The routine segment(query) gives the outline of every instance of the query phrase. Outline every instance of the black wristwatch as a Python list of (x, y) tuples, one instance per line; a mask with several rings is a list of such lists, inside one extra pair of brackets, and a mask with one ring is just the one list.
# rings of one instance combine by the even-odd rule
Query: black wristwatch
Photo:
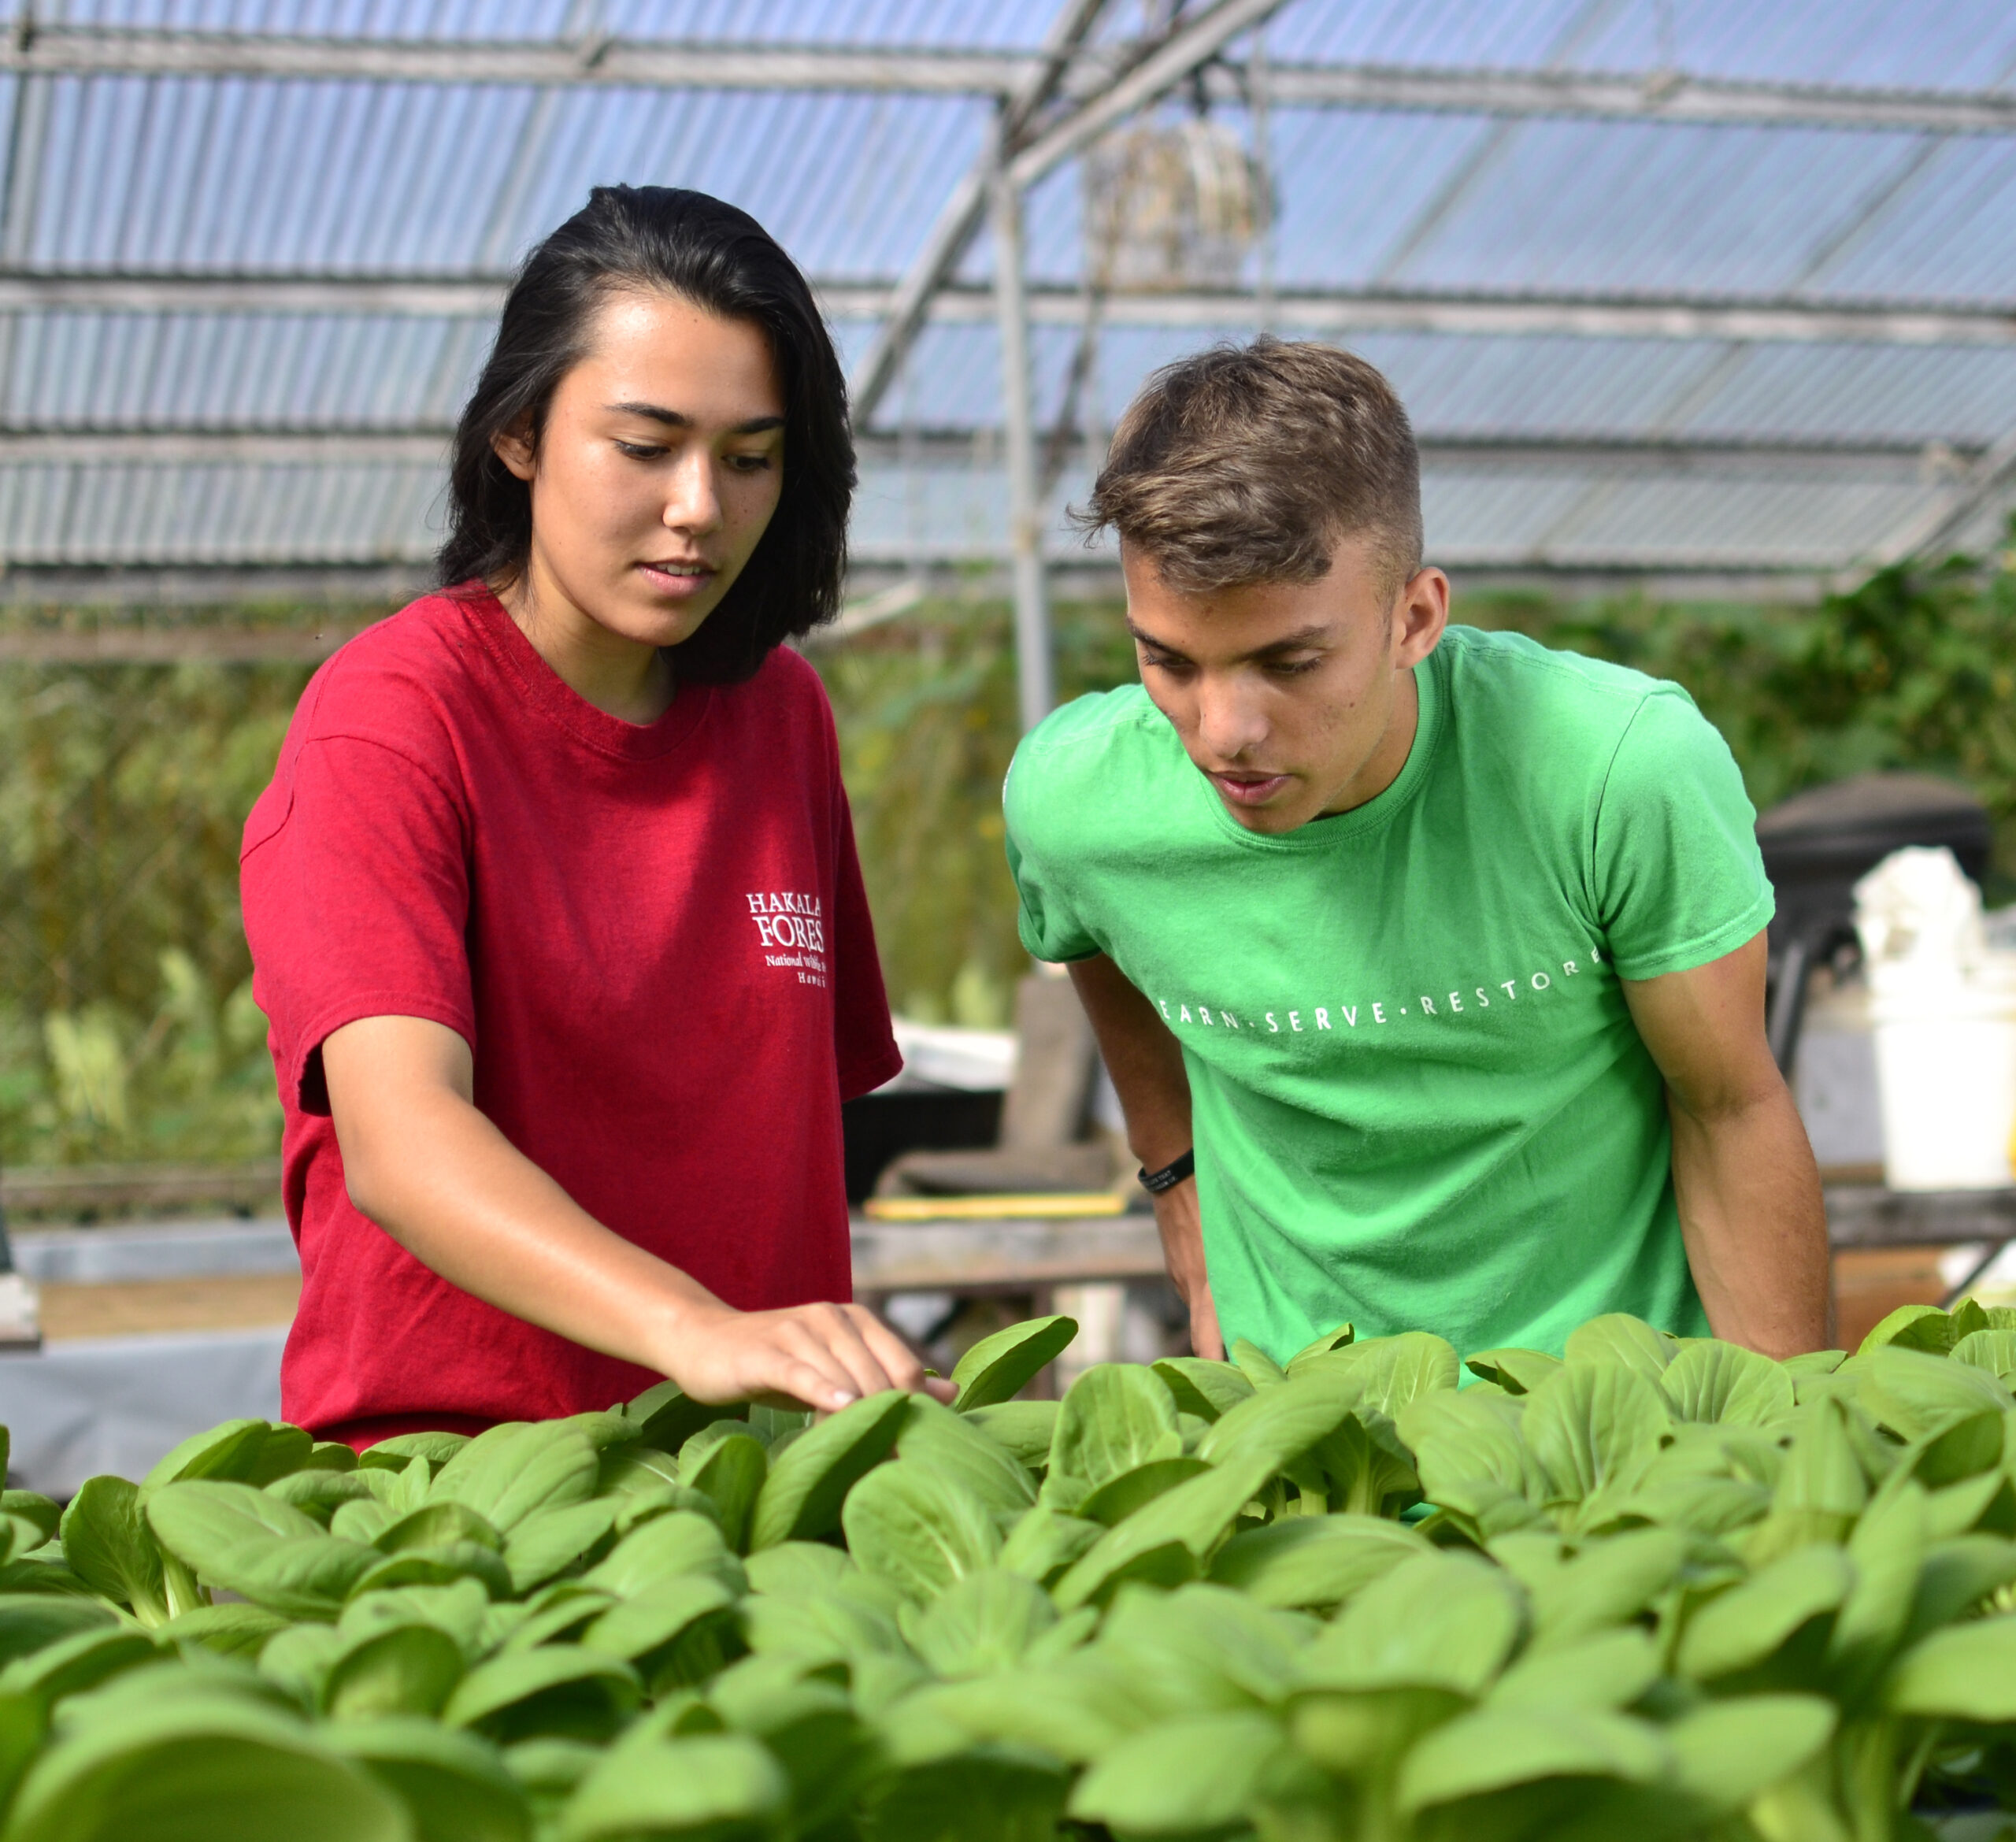
[(1195, 1166), (1195, 1148), (1186, 1151), (1166, 1166), (1151, 1173), (1144, 1169), (1138, 1172), (1138, 1180), (1151, 1194), (1160, 1195), (1194, 1174)]

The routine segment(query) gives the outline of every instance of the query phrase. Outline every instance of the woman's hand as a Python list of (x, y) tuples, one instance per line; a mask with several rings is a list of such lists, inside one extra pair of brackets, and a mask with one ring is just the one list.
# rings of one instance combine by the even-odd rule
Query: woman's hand
[(656, 1366), (696, 1400), (722, 1404), (748, 1399), (832, 1412), (869, 1395), (893, 1388), (926, 1392), (948, 1403), (956, 1392), (951, 1382), (928, 1376), (906, 1344), (863, 1306), (825, 1303), (769, 1310), (739, 1313), (723, 1304), (695, 1307), (680, 1315)]

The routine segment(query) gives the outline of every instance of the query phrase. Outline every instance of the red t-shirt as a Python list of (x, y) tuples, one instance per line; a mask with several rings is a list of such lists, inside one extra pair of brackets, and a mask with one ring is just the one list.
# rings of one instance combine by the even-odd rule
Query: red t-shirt
[(459, 1429), (608, 1407), (658, 1379), (485, 1305), (434, 1273), (350, 1204), (322, 1076), (320, 1045), (345, 1022), (384, 1014), (437, 1020), (472, 1045), (476, 1103), (510, 1141), (599, 1221), (747, 1310), (850, 1295), (839, 1104), (899, 1069), (827, 702), (815, 673), (783, 647), (742, 685), (685, 684), (657, 723), (631, 725), (582, 700), (545, 663), (491, 594), (473, 584), (424, 598), (342, 647), (313, 677), (295, 715), (272, 782), (249, 816), (241, 861), (244, 917), (284, 1108), (284, 1196), (302, 1259), (304, 1289), (282, 1366), (284, 1409), (290, 1421), (357, 1443), (424, 1426)]

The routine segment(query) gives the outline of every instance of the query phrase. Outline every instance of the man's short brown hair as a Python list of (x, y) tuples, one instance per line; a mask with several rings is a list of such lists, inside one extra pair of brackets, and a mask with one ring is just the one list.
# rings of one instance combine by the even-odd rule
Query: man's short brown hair
[(1332, 346), (1262, 337), (1247, 347), (1217, 346), (1158, 371), (1124, 414), (1087, 506), (1073, 516), (1088, 533), (1112, 528), (1125, 543), (1144, 554), (1165, 581), (1180, 591), (1205, 592), (1257, 582), (1313, 582), (1328, 573), (1332, 550), (1343, 538), (1367, 536), (1394, 592), (1420, 565), (1423, 542), (1418, 453), (1406, 413), (1384, 376), (1365, 361)]

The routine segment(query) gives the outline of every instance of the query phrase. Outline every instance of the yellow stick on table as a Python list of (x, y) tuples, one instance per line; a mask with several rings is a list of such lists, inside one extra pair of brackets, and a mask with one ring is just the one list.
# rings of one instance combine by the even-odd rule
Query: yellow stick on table
[(1073, 1193), (879, 1197), (869, 1199), (862, 1210), (870, 1220), (895, 1222), (921, 1222), (934, 1221), (1091, 1217), (1120, 1215), (1124, 1211), (1125, 1199), (1110, 1191)]

